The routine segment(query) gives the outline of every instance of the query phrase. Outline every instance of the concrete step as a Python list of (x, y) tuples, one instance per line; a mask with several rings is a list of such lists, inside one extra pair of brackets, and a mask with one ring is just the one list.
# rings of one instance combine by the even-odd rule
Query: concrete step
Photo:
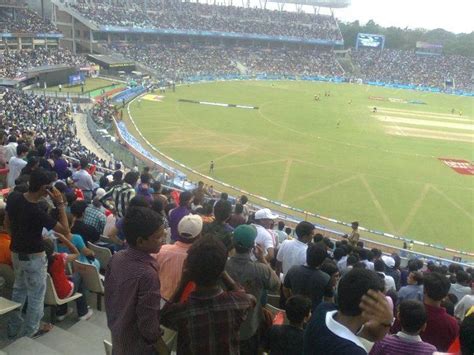
[(88, 340), (76, 335), (70, 330), (72, 327), (67, 330), (61, 328), (56, 325), (50, 332), (36, 339), (36, 341), (62, 354), (73, 355), (81, 355), (85, 354), (92, 355), (104, 355), (103, 344), (99, 344), (99, 341), (93, 343), (91, 340), (97, 339), (97, 336)]
[(68, 329), (68, 331), (76, 336), (80, 337), (86, 341), (91, 345), (89, 346), (94, 346), (103, 349), (103, 340), (111, 341), (111, 335), (109, 329), (101, 327), (87, 321), (82, 321), (75, 324), (75, 325)]
[(36, 340), (27, 337), (23, 337), (18, 339), (3, 349), (2, 348), (3, 352), (9, 355), (60, 355), (63, 353), (54, 350), (51, 348), (40, 343)]
[(93, 313), (92, 317), (86, 322), (91, 323), (100, 327), (108, 330), (107, 320), (106, 313), (102, 311), (99, 311), (95, 309), (93, 309)]

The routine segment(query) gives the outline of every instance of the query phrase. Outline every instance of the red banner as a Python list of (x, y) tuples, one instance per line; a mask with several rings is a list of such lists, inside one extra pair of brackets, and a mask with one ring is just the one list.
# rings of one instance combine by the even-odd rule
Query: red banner
[(471, 162), (464, 160), (455, 159), (447, 158), (440, 158), (438, 159), (444, 162), (444, 163), (455, 171), (460, 174), (467, 175), (474, 175), (474, 166)]

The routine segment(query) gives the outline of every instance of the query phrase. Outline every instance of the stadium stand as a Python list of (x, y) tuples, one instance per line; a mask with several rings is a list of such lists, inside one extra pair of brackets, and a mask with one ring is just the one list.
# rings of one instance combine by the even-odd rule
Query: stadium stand
[[(23, 355), (27, 353), (64, 354), (103, 353), (103, 343), (112, 342), (113, 354), (151, 353), (159, 347), (185, 354), (257, 354), (261, 350), (287, 354), (361, 354), (410, 353), (462, 351), (462, 355), (473, 353), (474, 269), (457, 264), (443, 265), (414, 258), (403, 261), (398, 253), (386, 254), (345, 236), (336, 241), (315, 233), (314, 225), (302, 221), (286, 236), (274, 228), (278, 218), (268, 209), (246, 212), (233, 227), (226, 222), (248, 198), (233, 201), (223, 194), (217, 202), (215, 192), (201, 183), (195, 190), (183, 192), (163, 185), (163, 172), (133, 169), (125, 172), (121, 164), (99, 176), (89, 165), (115, 167), (99, 158), (78, 139), (72, 104), (16, 90), (0, 90), (0, 164), (7, 168), (10, 159), (26, 156), (29, 163), (22, 169), (0, 209), (0, 292), (17, 306), (26, 302), (25, 276), (36, 281), (29, 291), (24, 330), (17, 333), (21, 309), (0, 298), (0, 314), (11, 312), (0, 321), (0, 345), (7, 353)], [(162, 77), (177, 80), (197, 75), (265, 74), (340, 77), (345, 75), (333, 51), (316, 47), (243, 46), (158, 42), (112, 43), (109, 48), (153, 69)], [(342, 38), (333, 17), (193, 3), (138, 0), (128, 6), (103, 1), (77, 1), (73, 7), (100, 25), (222, 31), (329, 39)], [(359, 50), (351, 55), (365, 81), (380, 81), (442, 87), (446, 74), (454, 79), (458, 88), (472, 89), (472, 61), (458, 56), (422, 57), (411, 52), (386, 49), (382, 51)], [(27, 51), (3, 51), (0, 64), (0, 76), (16, 78), (29, 68), (59, 64), (78, 66), (87, 64), (86, 59), (64, 50), (38, 48)], [(12, 23), (9, 12), (0, 11), (5, 30), (20, 32), (56, 31), (29, 10), (18, 9), (19, 21)], [(91, 107), (92, 119), (106, 129), (119, 111), (108, 97)], [(73, 299), (77, 297), (77, 315), (62, 307), (43, 317), (43, 303), (61, 304)], [(114, 100), (118, 106), (145, 90), (141, 85), (125, 91)], [(65, 265), (76, 258), (84, 267), (81, 273)], [(105, 294), (104, 309), (101, 298), (91, 301), (88, 290)], [(271, 293), (272, 308), (265, 305), (263, 294)], [(146, 3), (158, 10), (146, 13), (141, 9)], [(43, 290), (55, 296), (54, 303), (45, 299)], [(61, 153), (74, 158), (74, 164), (61, 158)], [(94, 276), (94, 286), (80, 277)], [(100, 240), (88, 239), (92, 228)], [(171, 227), (176, 234), (176, 243), (171, 243)], [(207, 318), (196, 317), (205, 310)], [(255, 247), (256, 240), (266, 248)], [(162, 288), (166, 282), (166, 301)], [(45, 169), (57, 172), (49, 175)]]
[(438, 56), (422, 55), (416, 54), (414, 51), (390, 49), (389, 48), (382, 50), (362, 49), (352, 52), (352, 60), (361, 68), (362, 79), (365, 81), (380, 81), (391, 83), (411, 84), (428, 86), (442, 88), (446, 79), (454, 79), (457, 88), (461, 89), (472, 90), (473, 86), (473, 63), (471, 58), (454, 55), (449, 56), (445, 55)]
[(5, 50), (0, 53), (0, 77), (15, 79), (23, 76), (26, 70), (44, 66), (65, 65), (76, 67), (87, 66), (89, 63), (84, 56), (74, 55), (69, 51), (65, 49), (48, 49), (39, 47), (41, 48), (26, 50)]
[(58, 33), (56, 27), (46, 20), (44, 20), (33, 11), (26, 8), (22, 8), (0, 7), (0, 29), (2, 32), (13, 33)]
[(313, 39), (340, 40), (342, 36), (334, 17), (282, 11), (275, 11), (253, 8), (247, 8), (232, 6), (220, 6), (198, 3), (172, 1), (154, 6), (153, 3), (148, 4), (150, 11), (146, 12), (140, 4), (125, 2), (114, 3), (113, 7), (108, 1), (98, 1), (90, 2), (82, 0), (70, 6), (100, 25), (107, 25), (127, 27), (190, 30), (228, 32), (247, 34), (259, 34), (271, 36), (283, 36)]
[(70, 104), (57, 101), (53, 99), (34, 95), (14, 90), (6, 90), (0, 93), (0, 119), (4, 137), (9, 137), (14, 136), (31, 146), (36, 135), (48, 143), (49, 152), (56, 148), (61, 149), (63, 154), (79, 159), (82, 158), (87, 158), (91, 164), (102, 166), (106, 166), (106, 162), (100, 159), (82, 145), (76, 134), (76, 129), (72, 115), (72, 108)]
[(113, 49), (136, 61), (140, 62), (153, 69), (161, 76), (173, 80), (185, 78), (196, 75), (211, 75), (222, 76), (230, 74), (240, 74), (242, 69), (248, 74), (257, 74), (261, 73), (287, 75), (302, 75), (341, 76), (345, 73), (338, 63), (333, 52), (318, 48), (308, 48), (304, 49), (264, 48), (255, 46), (245, 47), (192, 45), (184, 42), (171, 44), (159, 43), (150, 44), (140, 43), (118, 43), (111, 45)]

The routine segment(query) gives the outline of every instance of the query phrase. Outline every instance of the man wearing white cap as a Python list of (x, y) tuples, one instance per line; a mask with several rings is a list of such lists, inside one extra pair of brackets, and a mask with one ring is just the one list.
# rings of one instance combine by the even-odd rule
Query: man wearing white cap
[(274, 257), (274, 251), (276, 246), (275, 241), (272, 235), (269, 231), (273, 228), (274, 221), (278, 216), (273, 214), (268, 208), (264, 208), (257, 211), (254, 216), (255, 221), (254, 225), (257, 230), (257, 236), (255, 240), (255, 243), (263, 247), (265, 257), (268, 262), (272, 261)]
[(179, 234), (176, 243), (162, 246), (159, 253), (154, 255), (159, 265), (159, 277), (161, 284), (160, 289), (161, 297), (169, 301), (179, 283), (181, 278), (184, 262), (187, 257), (187, 253), (192, 244), (201, 234), (203, 222), (199, 215), (192, 215), (190, 214), (183, 217), (178, 224), (177, 230)]

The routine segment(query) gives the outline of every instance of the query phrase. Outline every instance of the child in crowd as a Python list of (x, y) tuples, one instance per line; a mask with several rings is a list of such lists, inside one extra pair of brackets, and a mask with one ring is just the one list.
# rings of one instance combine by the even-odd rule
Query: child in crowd
[(427, 319), (425, 308), (422, 302), (414, 300), (405, 300), (400, 303), (399, 307), (398, 316), (401, 326), (401, 331), (395, 334), (386, 336), (380, 341), (376, 342), (371, 350), (370, 355), (396, 354), (401, 355), (409, 355), (413, 354), (422, 355), (430, 355), (437, 351), (436, 347), (428, 343), (423, 342), (419, 334), (426, 329)]
[(300, 295), (296, 295), (289, 298), (286, 303), (286, 316), (289, 322), (289, 325), (273, 325), (264, 337), (262, 346), (265, 351), (272, 355), (302, 354), (303, 350), (304, 328), (304, 324), (309, 320), (311, 312), (311, 301), (305, 297)]
[[(76, 300), (77, 312), (80, 320), (87, 320), (92, 316), (93, 312), (88, 306), (82, 285), (82, 281), (80, 276), (77, 272), (68, 277), (65, 272), (67, 263), (76, 260), (80, 254), (77, 248), (65, 237), (59, 234), (56, 234), (58, 239), (69, 249), (70, 254), (64, 253), (58, 253), (54, 251), (55, 247), (52, 239), (48, 237), (43, 239), (43, 243), (48, 260), (48, 272), (51, 277), (57, 294), (60, 299), (71, 297), (76, 292), (82, 293), (82, 296)], [(68, 313), (67, 303), (66, 304), (58, 306), (56, 315), (58, 321), (64, 320)]]
[[(235, 283), (224, 270), (227, 258), (227, 249), (221, 241), (210, 236), (196, 241), (189, 250), (180, 284), (168, 304), (161, 311), (161, 323), (165, 326), (178, 331), (177, 350), (178, 355), (195, 355), (205, 354), (210, 355), (239, 354), (239, 330), (242, 323), (245, 319), (250, 308), (254, 307), (256, 303), (255, 298), (239, 289)], [(177, 303), (189, 281), (195, 282), (196, 288), (184, 303)], [(225, 292), (220, 286), (221, 281), (230, 291)]]

